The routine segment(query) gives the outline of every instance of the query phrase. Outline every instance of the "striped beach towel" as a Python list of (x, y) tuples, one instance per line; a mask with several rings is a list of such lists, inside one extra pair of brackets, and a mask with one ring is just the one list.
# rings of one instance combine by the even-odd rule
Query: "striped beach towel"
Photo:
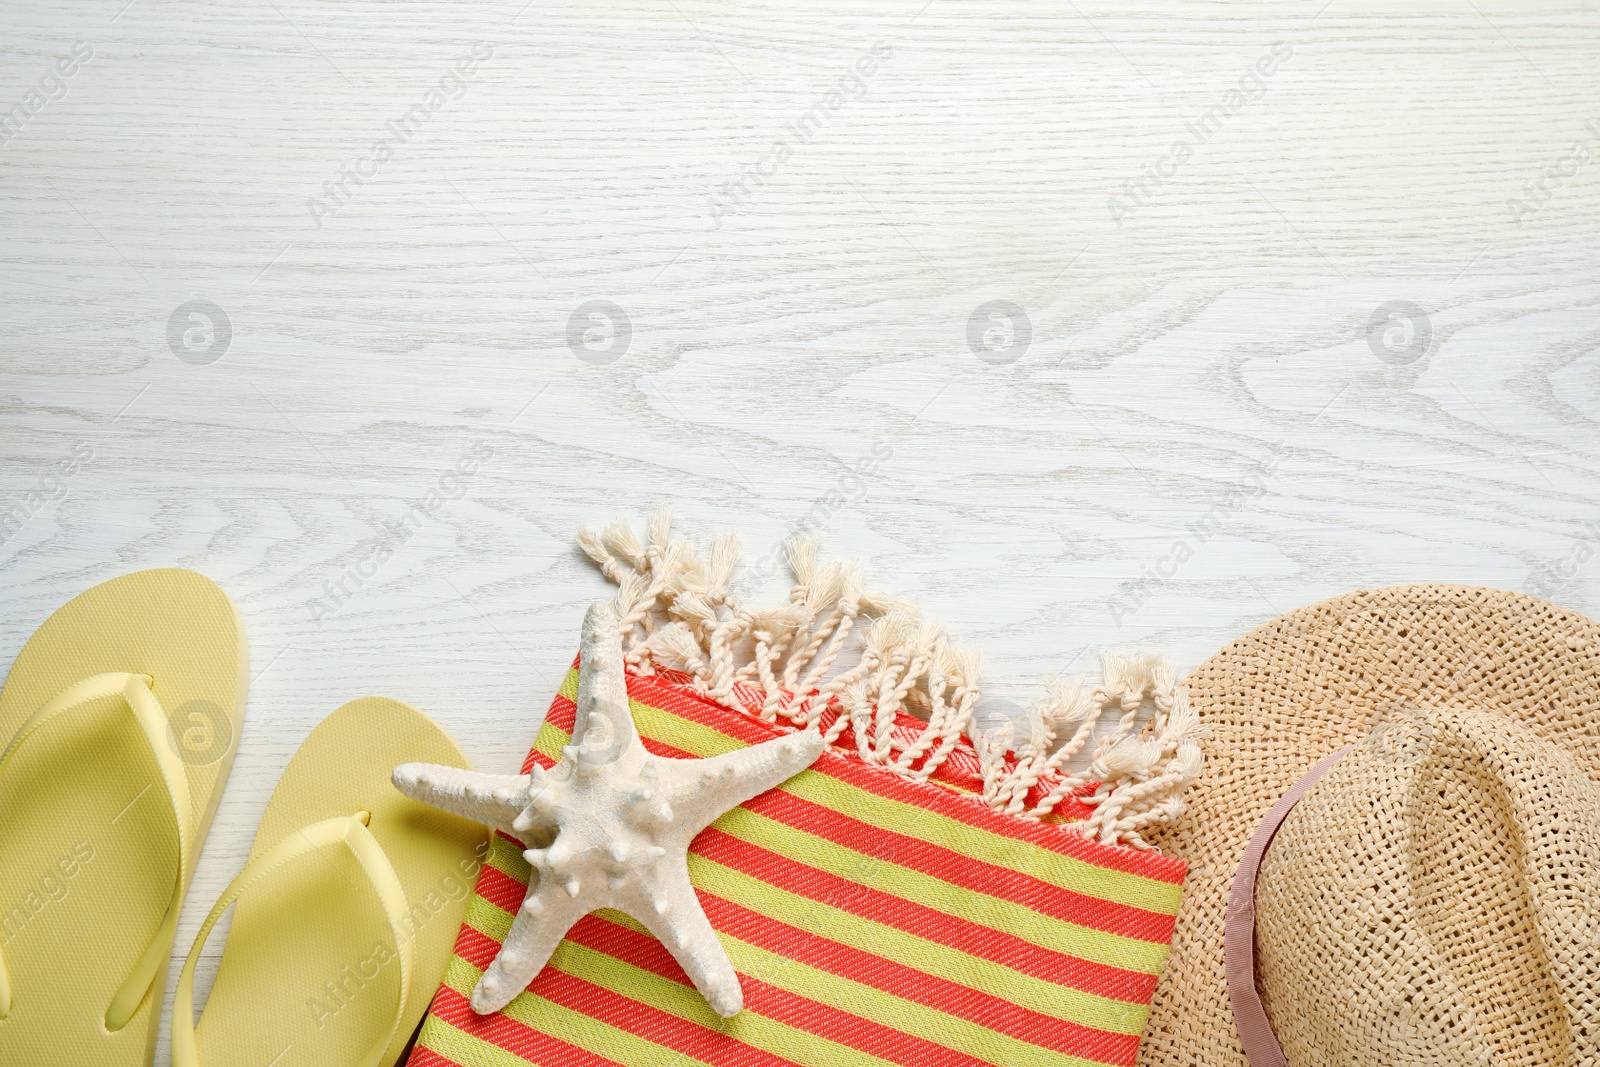
[[(1100, 782), (1086, 781), (1045, 806), (1045, 818), (1021, 818), (983, 803), (986, 763), (966, 739), (941, 753), (937, 769), (922, 782), (871, 764), (848, 727), (810, 769), (719, 818), (694, 841), (688, 870), (705, 911), (741, 977), (746, 1010), (726, 1021), (713, 1013), (666, 950), (633, 919), (609, 910), (581, 919), (528, 990), (497, 1015), (477, 1017), (467, 999), (508, 932), (531, 875), (518, 843), (498, 834), (481, 873), (449, 967), (409, 1061), (410, 1067), (740, 1067), (898, 1065), (905, 1067), (1131, 1067), (1174, 926), (1186, 866), (1154, 851), (1094, 840), (1060, 825), (1091, 816)], [(629, 696), (643, 743), (661, 758), (708, 757), (781, 735), (783, 728), (706, 696), (686, 673), (629, 670)], [(554, 766), (573, 726), (578, 674), (574, 667), (554, 700), (523, 769)], [(926, 726), (908, 715), (893, 716), (894, 749), (901, 750)], [(1016, 805), (1031, 810), (1059, 779), (1042, 773)], [(763, 694), (741, 686), (744, 704), (759, 709)]]

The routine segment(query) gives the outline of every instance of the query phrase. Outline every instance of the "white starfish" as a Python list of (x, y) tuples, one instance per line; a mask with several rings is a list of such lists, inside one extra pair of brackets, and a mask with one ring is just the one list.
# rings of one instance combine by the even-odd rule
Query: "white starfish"
[(394, 769), (392, 782), (407, 796), (498, 829), (530, 846), (524, 853), (534, 870), (525, 900), (498, 955), (475, 988), (470, 1002), (475, 1012), (488, 1015), (505, 1007), (533, 981), (573, 923), (595, 909), (614, 908), (635, 917), (660, 939), (719, 1016), (732, 1017), (744, 1006), (738, 977), (700, 905), (687, 875), (687, 850), (693, 838), (720, 815), (810, 766), (825, 746), (814, 729), (706, 759), (686, 760), (653, 757), (640, 742), (628, 701), (618, 619), (609, 607), (595, 604), (585, 616), (580, 654), (580, 676), (574, 735), (554, 769), (518, 776), (493, 775), (428, 764), (405, 764)]

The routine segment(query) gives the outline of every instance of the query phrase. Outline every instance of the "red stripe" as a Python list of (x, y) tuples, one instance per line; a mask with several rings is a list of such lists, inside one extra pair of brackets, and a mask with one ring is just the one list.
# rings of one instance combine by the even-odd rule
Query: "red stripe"
[(1159, 944), (1170, 944), (1176, 917), (1077, 893), (1010, 868), (986, 863), (938, 845), (862, 821), (775, 788), (745, 803), (745, 809), (882, 861), (904, 867), (981, 894), (999, 898), (1070, 923)]
[(543, 1032), (526, 1026), (501, 1013), (483, 1017), (473, 1011), (468, 1000), (446, 986), (441, 988), (430, 1014), (462, 1031), (543, 1067), (627, 1067), (625, 1065), (563, 1041)]
[[(456, 945), (455, 955), (482, 971), (487, 969), (500, 950), (502, 943), (470, 926), (463, 926)], [(441, 985), (441, 992), (450, 987)]]
[(983, 992), (876, 955), (782, 924), (712, 894), (700, 893), (701, 903), (716, 928), (777, 955), (848, 979), (1026, 1042), (1067, 1054), (1088, 1054), (1102, 1062), (1132, 1067), (1138, 1051), (1139, 1035), (1116, 1034), (1040, 1013)]
[(415, 1047), (407, 1061), (407, 1067), (462, 1067), (460, 1065), (431, 1050), (419, 1045)]
[(508, 875), (491, 865), (485, 864), (476, 890), (477, 894), (489, 902), (505, 910), (514, 914), (521, 908), (529, 883), (520, 881)]
[[(487, 938), (464, 921), (452, 949), (453, 956), (471, 962), (481, 970), (487, 969), (500, 943)], [(482, 963), (477, 962), (476, 955), (483, 940), (488, 940), (496, 947)], [(442, 980), (438, 991), (443, 992), (447, 987)]]
[(694, 853), (772, 885), (973, 956), (982, 958), (1047, 982), (1130, 1003), (1149, 1005), (1157, 977), (1094, 962), (1040, 947), (1015, 936), (810, 867), (711, 828), (695, 839)]

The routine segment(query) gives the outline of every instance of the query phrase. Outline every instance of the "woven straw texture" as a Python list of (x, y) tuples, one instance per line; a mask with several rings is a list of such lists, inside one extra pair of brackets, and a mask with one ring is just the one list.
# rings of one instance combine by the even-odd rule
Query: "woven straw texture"
[[(1150, 838), (1163, 852), (1190, 862), (1184, 909), (1178, 920), (1166, 973), (1156, 993), (1139, 1063), (1150, 1066), (1246, 1067), (1228, 1000), (1223, 939), (1228, 889), (1245, 847), (1266, 811), (1320, 758), (1366, 737), (1374, 724), (1396, 708), (1477, 707), (1514, 721), (1561, 750), (1592, 780), (1600, 780), (1600, 629), (1592, 620), (1530, 597), (1482, 588), (1429, 585), (1364, 591), (1301, 609), (1260, 627), (1213, 656), (1187, 679), (1191, 701), (1210, 731), (1205, 770), (1192, 789), (1187, 816)], [(1510, 833), (1489, 811), (1470, 816), (1484, 835)], [(1451, 951), (1463, 948), (1466, 935), (1455, 927)], [(1491, 942), (1499, 935), (1481, 927), (1472, 935)], [(1546, 1003), (1520, 996), (1506, 1004)], [(1473, 1063), (1447, 1056), (1435, 1062)], [(1485, 885), (1501, 884), (1479, 871)]]
[[(1184, 864), (1151, 851), (1094, 842), (1055, 825), (995, 812), (981, 801), (982, 769), (970, 745), (952, 753), (927, 782), (915, 782), (859, 760), (849, 732), (810, 769), (725, 815), (694, 841), (688, 870), (704, 908), (741, 977), (746, 1009), (730, 1020), (716, 1018), (663, 947), (627, 915), (600, 911), (577, 923), (531, 986), (499, 1015), (475, 1016), (466, 997), (502, 943), (531, 874), (515, 842), (497, 835), (446, 974), (409, 1064), (413, 1067), (606, 1067), (741, 1067), (903, 1065), (907, 1067), (1055, 1067), (1132, 1066), (1181, 897)], [(662, 757), (704, 757), (778, 736), (782, 729), (703, 697), (681, 675), (628, 676), (634, 717), (646, 747)], [(578, 673), (573, 670), (554, 701), (527, 761), (552, 766), (573, 724)], [(1057, 813), (1082, 819), (1097, 784), (1088, 783)]]
[(1592, 1064), (1600, 1060), (1600, 789), (1561, 750), (1505, 716), (1470, 708), (1400, 708), (1338, 762), (1291, 811), (1264, 858), (1256, 893), (1257, 984), (1279, 1043), (1295, 1067), (1329, 1067), (1364, 1062), (1406, 1067), (1440, 1064), (1515, 1067)]

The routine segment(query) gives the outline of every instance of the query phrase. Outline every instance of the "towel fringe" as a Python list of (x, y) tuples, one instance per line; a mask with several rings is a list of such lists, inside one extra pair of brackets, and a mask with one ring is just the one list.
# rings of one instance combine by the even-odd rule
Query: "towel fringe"
[[(926, 782), (965, 738), (976, 752), (982, 783), (981, 800), (997, 812), (1039, 821), (1085, 786), (1097, 782), (1092, 794), (1076, 797), (1092, 814), (1059, 826), (1103, 843), (1150, 849), (1142, 834), (1177, 818), (1184, 810), (1183, 792), (1202, 769), (1201, 726), (1167, 660), (1147, 654), (1102, 653), (1103, 682), (1087, 692), (1079, 678), (1050, 686), (1051, 697), (1032, 706), (1020, 732), (1010, 723), (989, 735), (979, 728), (972, 713), (980, 700), (977, 653), (951, 644), (942, 626), (921, 617), (914, 603), (866, 590), (859, 562), (820, 563), (816, 536), (798, 536), (785, 544), (785, 556), (794, 581), (786, 604), (756, 612), (742, 605), (730, 587), (741, 560), (736, 536), (717, 537), (708, 557), (671, 533), (670, 513), (662, 509), (650, 518), (643, 543), (627, 522), (581, 533), (577, 542), (619, 589), (614, 599), (628, 668), (647, 676), (664, 667), (688, 674), (695, 689), (723, 706), (798, 729), (818, 728), (832, 745), (850, 728), (860, 759), (913, 781)], [(1094, 743), (1087, 772), (1063, 772), (1092, 742), (1097, 726), (1113, 712), (1118, 716), (1114, 729)], [(895, 727), (897, 714), (910, 714), (928, 725), (910, 736)], [(1040, 784), (1051, 786), (1043, 796), (1029, 801)], [(854, 665), (842, 666), (852, 651), (860, 655)], [(830, 710), (838, 713), (826, 728), (821, 722)], [(1154, 712), (1141, 722), (1147, 701)]]

